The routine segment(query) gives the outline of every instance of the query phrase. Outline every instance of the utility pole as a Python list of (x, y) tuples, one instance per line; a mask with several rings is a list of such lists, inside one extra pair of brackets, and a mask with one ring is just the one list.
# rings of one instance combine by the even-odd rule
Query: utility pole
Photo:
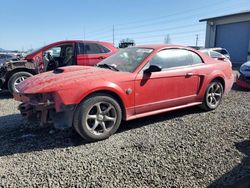
[(85, 26), (83, 29), (83, 38), (85, 41)]
[(199, 36), (200, 35), (196, 34), (196, 46), (198, 46)]
[(115, 32), (114, 34), (115, 30), (114, 25), (113, 23), (113, 30), (112, 28), (113, 38), (113, 46), (115, 46)]

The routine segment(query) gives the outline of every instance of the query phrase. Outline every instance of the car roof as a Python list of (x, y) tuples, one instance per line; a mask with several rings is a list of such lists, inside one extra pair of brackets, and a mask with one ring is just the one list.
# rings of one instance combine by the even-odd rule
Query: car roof
[(136, 47), (143, 48), (151, 48), (157, 50), (159, 50), (163, 48), (182, 48), (196, 50), (187, 46), (180, 45), (166, 44), (147, 44), (145, 45), (137, 45), (130, 48)]
[(213, 48), (206, 48), (204, 49), (211, 50), (227, 50), (225, 48), (219, 47), (215, 47)]
[(201, 49), (197, 51), (206, 52), (211, 51), (211, 49)]
[(103, 41), (88, 40), (61, 40), (63, 41), (59, 41), (49, 44), (49, 46), (54, 45), (56, 45), (64, 43), (69, 43), (78, 42), (82, 42), (97, 43), (104, 43), (111, 44), (111, 43)]

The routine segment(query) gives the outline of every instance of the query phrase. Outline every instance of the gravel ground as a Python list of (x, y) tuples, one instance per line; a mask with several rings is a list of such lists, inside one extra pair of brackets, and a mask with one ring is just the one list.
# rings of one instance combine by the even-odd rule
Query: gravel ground
[(0, 187), (208, 187), (220, 187), (232, 185), (242, 179), (249, 180), (250, 172), (250, 93), (246, 91), (235, 88), (224, 99), (219, 108), (210, 112), (204, 112), (195, 107), (140, 119), (125, 123), (121, 127), (118, 133), (106, 140), (94, 143), (85, 143), (72, 129), (61, 131), (54, 130), (50, 127), (39, 128), (34, 125), (30, 125), (23, 120), (16, 109), (18, 104), (6, 94), (0, 93)]

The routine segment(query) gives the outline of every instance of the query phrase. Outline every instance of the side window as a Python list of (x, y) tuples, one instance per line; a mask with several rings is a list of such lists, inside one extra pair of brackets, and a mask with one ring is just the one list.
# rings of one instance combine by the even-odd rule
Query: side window
[(55, 46), (57, 47), (53, 47), (49, 49), (44, 52), (44, 55), (47, 55), (48, 53), (53, 57), (60, 57), (61, 50), (61, 46)]
[(95, 43), (79, 43), (78, 48), (79, 54), (95, 54), (106, 53), (110, 52), (110, 50), (103, 46)]
[(161, 66), (163, 70), (164, 69), (176, 67), (191, 65), (191, 60), (189, 54), (190, 53), (186, 50), (178, 49), (166, 49), (168, 50), (163, 50), (159, 52), (150, 60), (150, 64), (153, 64)]
[(83, 43), (79, 43), (78, 46), (78, 50), (79, 54), (84, 54), (84, 44)]
[(84, 54), (97, 54), (101, 53), (101, 51), (98, 47), (97, 44), (93, 43), (85, 43), (84, 46)]
[(61, 49), (61, 47), (54, 47), (53, 49), (52, 47), (53, 57), (60, 57)]
[(97, 45), (101, 51), (101, 53), (107, 53), (111, 51), (107, 48), (99, 44), (97, 44)]
[(203, 62), (200, 56), (193, 52), (189, 51), (189, 53), (191, 56), (192, 60), (192, 64), (198, 64), (203, 63)]

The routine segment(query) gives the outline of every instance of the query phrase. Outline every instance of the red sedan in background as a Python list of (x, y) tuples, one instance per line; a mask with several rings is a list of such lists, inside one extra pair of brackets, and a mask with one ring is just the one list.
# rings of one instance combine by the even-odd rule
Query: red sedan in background
[(27, 55), (25, 58), (16, 60), (10, 60), (6, 62), (0, 66), (0, 89), (8, 89), (12, 93), (16, 90), (16, 86), (20, 83), (27, 78), (39, 73), (40, 73), (56, 69), (58, 67), (74, 65), (94, 66), (101, 61), (106, 58), (118, 51), (111, 43), (98, 41), (92, 41), (70, 40), (61, 41), (50, 44), (36, 50)]
[(98, 64), (94, 67), (82, 67), (76, 66), (64, 67), (27, 79), (18, 86), (19, 93), (15, 93), (15, 99), (23, 102), (19, 107), (21, 114), (28, 117), (34, 114), (38, 115), (42, 123), (53, 122), (55, 126), (61, 128), (73, 126), (78, 133), (85, 139), (91, 141), (95, 141), (107, 138), (111, 135), (116, 132), (122, 120), (130, 120), (142, 117), (196, 105), (200, 105), (204, 110), (212, 110), (218, 107), (222, 99), (222, 96), (230, 91), (233, 83), (233, 75), (231, 67), (228, 62), (213, 59), (200, 52), (188, 47), (173, 45), (146, 45), (128, 48), (121, 50)]

